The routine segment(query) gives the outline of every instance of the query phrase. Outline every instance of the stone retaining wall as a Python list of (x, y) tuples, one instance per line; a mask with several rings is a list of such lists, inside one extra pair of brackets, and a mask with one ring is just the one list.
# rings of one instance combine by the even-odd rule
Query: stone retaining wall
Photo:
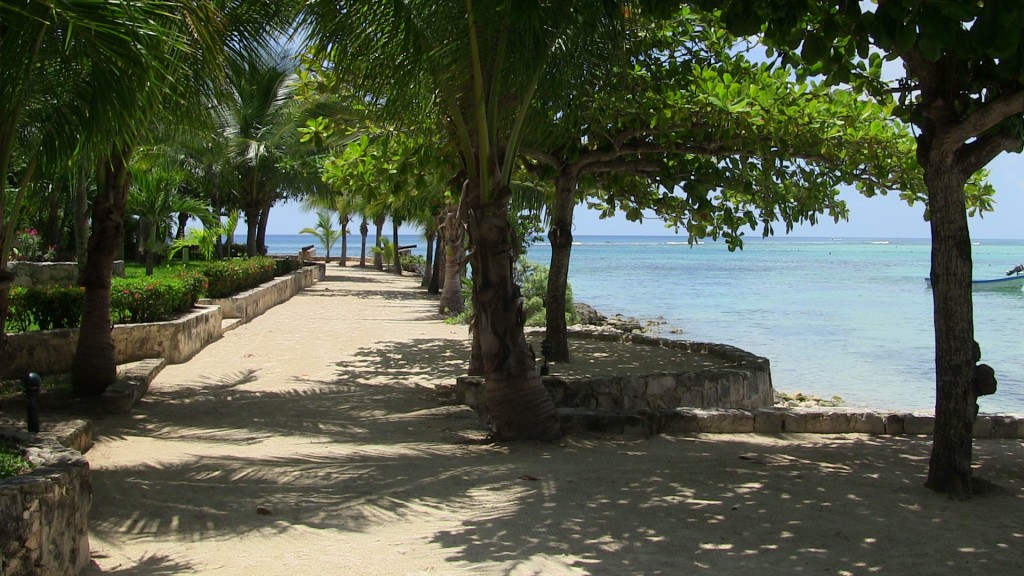
[(7, 576), (68, 576), (80, 574), (89, 565), (88, 515), (91, 504), (91, 477), (88, 463), (79, 452), (61, 446), (55, 440), (39, 437), (8, 428), (0, 428), (0, 437), (11, 439), (26, 447), (27, 457), (36, 466), (30, 473), (0, 480), (0, 557), (0, 574)]
[[(16, 261), (8, 263), (7, 267), (15, 276), (12, 286), (20, 286), (24, 287), (57, 285), (64, 286), (72, 286), (77, 285), (78, 277), (78, 264), (74, 262), (29, 262)], [(114, 276), (124, 277), (124, 262), (119, 260), (114, 262)]]
[[(114, 325), (112, 332), (114, 343), (116, 364), (123, 364), (149, 358), (164, 358), (169, 365), (185, 362), (223, 334), (224, 311), (221, 306), (201, 305), (180, 318), (164, 322)], [(43, 375), (70, 372), (78, 337), (78, 328), (8, 334), (1, 378), (18, 378), (31, 370)], [(321, 266), (307, 266), (300, 270), (273, 280), (235, 297), (215, 301), (225, 303), (233, 313), (243, 313), (245, 322), (289, 298), (322, 278), (323, 270)]]
[[(587, 338), (624, 343), (636, 346), (657, 346), (677, 350), (683, 353), (713, 356), (721, 361), (718, 365), (690, 372), (677, 373), (656, 371), (646, 374), (629, 374), (595, 377), (545, 376), (541, 379), (558, 407), (624, 413), (675, 408), (679, 407), (752, 409), (770, 407), (774, 402), (769, 361), (732, 346), (665, 339), (645, 335), (610, 333), (572, 332), (572, 338)], [(486, 420), (482, 377), (464, 376), (457, 379), (456, 399), (472, 408)]]
[[(221, 336), (222, 311), (217, 307), (202, 306), (179, 318), (165, 322), (115, 325), (112, 331), (115, 349), (115, 360), (118, 365), (143, 359), (161, 357), (173, 364), (187, 361), (210, 342)], [(80, 331), (76, 328), (9, 334), (6, 353), (7, 361), (2, 374), (3, 378), (16, 378), (31, 370), (44, 375), (70, 372)]]
[(245, 323), (262, 314), (271, 308), (289, 299), (295, 294), (312, 285), (324, 277), (324, 270), (322, 266), (310, 265), (290, 274), (276, 278), (255, 288), (227, 298), (207, 299), (198, 300), (200, 304), (218, 306), (223, 310), (223, 319), (238, 319), (240, 323)]

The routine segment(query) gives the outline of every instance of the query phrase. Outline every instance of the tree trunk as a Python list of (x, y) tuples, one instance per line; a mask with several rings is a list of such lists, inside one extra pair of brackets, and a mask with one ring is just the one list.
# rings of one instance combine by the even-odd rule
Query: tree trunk
[(368, 231), (368, 222), (364, 216), (360, 225), (361, 245), (360, 259), (359, 266), (365, 269), (366, 265), (366, 255)]
[(258, 225), (259, 225), (260, 212), (258, 208), (247, 209), (243, 211), (245, 216), (247, 233), (246, 236), (246, 256), (251, 257), (257, 255), (258, 251), (257, 236)]
[(428, 288), (428, 293), (436, 295), (440, 294), (444, 271), (443, 236), (443, 230), (439, 227), (436, 233), (432, 249), (434, 254), (433, 269), (430, 282)]
[(926, 487), (961, 499), (970, 497), (972, 490), (972, 442), (976, 398), (972, 382), (975, 364), (974, 347), (973, 304), (971, 291), (972, 258), (964, 191), (966, 179), (959, 176), (949, 158), (929, 158), (923, 163), (929, 198), (930, 223), (932, 239), (931, 260), (931, 277), (935, 339), (936, 396), (935, 427)]
[(440, 230), (444, 246), (443, 286), (441, 292), (438, 305), (439, 313), (446, 314), (457, 314), (462, 312), (465, 306), (463, 297), (461, 280), (463, 273), (465, 261), (465, 227), (458, 217), (457, 209), (453, 207), (446, 213), (443, 225)]
[(378, 249), (374, 254), (374, 267), (378, 270), (383, 271), (383, 228), (386, 221), (386, 216), (376, 216), (374, 220), (375, 228), (375, 245)]
[(436, 232), (430, 231), (425, 232), (425, 245), (426, 243), (425, 260), (423, 274), (421, 280), (421, 288), (426, 288), (430, 286), (433, 273), (433, 248)]
[(266, 232), (269, 221), (269, 216), (273, 203), (271, 202), (261, 207), (259, 215), (259, 222), (257, 230), (257, 236), (256, 241), (258, 254), (263, 256), (267, 255), (268, 247), (266, 243)]
[(506, 187), (497, 187), (490, 191), (490, 202), (484, 203), (477, 181), (468, 183), (469, 224), (472, 248), (474, 309), (483, 365), (485, 399), (491, 421), (493, 435), (498, 439), (521, 440), (550, 440), (561, 436), (554, 402), (541, 382), (536, 363), (527, 343), (523, 329), (525, 322), (521, 292), (513, 280), (513, 240), (508, 211), (510, 192)]
[(549, 361), (566, 362), (570, 361), (566, 320), (566, 297), (570, 257), (573, 239), (572, 234), (573, 212), (575, 204), (575, 193), (577, 182), (576, 172), (574, 166), (564, 166), (556, 179), (555, 194), (551, 214), (550, 230), (548, 234), (551, 250), (550, 265), (545, 299), (546, 321), (546, 338), (550, 346)]
[(394, 259), (393, 263), (394, 267), (394, 274), (402, 276), (401, 257), (399, 250), (399, 235), (400, 219), (396, 217), (392, 219), (392, 233), (393, 239), (392, 239), (394, 251)]
[(350, 218), (348, 214), (341, 214), (339, 217), (339, 224), (341, 228), (341, 254), (339, 264), (341, 266), (347, 266), (347, 259), (348, 243), (347, 239), (348, 233), (348, 226), (350, 222)]
[(73, 224), (75, 243), (75, 254), (80, 274), (84, 269), (87, 258), (87, 248), (89, 237), (88, 172), (88, 164), (80, 159), (76, 171), (76, 180), (74, 186), (74, 215)]
[(110, 294), (114, 260), (122, 247), (124, 228), (124, 211), (131, 179), (128, 167), (131, 151), (114, 147), (109, 158), (102, 160), (97, 169), (97, 192), (92, 214), (92, 228), (88, 243), (88, 255), (80, 277), (80, 283), (85, 289), (82, 310), (82, 319), (71, 375), (73, 392), (78, 395), (91, 396), (100, 395), (116, 378), (116, 363), (111, 321)]

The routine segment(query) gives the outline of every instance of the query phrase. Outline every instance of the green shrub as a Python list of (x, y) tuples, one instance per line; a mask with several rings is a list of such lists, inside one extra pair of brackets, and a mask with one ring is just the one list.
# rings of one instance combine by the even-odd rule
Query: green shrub
[(111, 314), (114, 323), (138, 323), (163, 321), (189, 311), (205, 289), (205, 277), (193, 271), (182, 271), (176, 277), (159, 279), (147, 278), (115, 279), (111, 291)]
[(33, 325), (42, 330), (54, 330), (58, 328), (76, 328), (82, 321), (82, 294), (86, 291), (82, 288), (59, 286), (39, 286), (41, 287), (23, 288), (11, 292), (10, 305), (14, 310), (20, 328), (27, 330)]
[(401, 259), (402, 270), (404, 271), (421, 275), (425, 272), (426, 262), (425, 257), (421, 255), (411, 255), (403, 255)]
[[(114, 278), (112, 282), (111, 293), (111, 318), (114, 323), (135, 323), (163, 321), (189, 311), (205, 290), (205, 278), (197, 272), (183, 270), (171, 277)], [(48, 287), (16, 288), (11, 291), (9, 316), (6, 328), (12, 332), (26, 331), (31, 329), (48, 330), (63, 328), (76, 328), (80, 326), (84, 289), (80, 287)]]
[(268, 257), (259, 256), (250, 258), (221, 260), (208, 263), (203, 268), (203, 274), (207, 280), (207, 296), (211, 298), (226, 298), (255, 287), (274, 278), (276, 267), (275, 260)]
[(275, 276), (282, 276), (290, 273), (302, 268), (303, 264), (300, 260), (293, 258), (289, 258), (285, 259), (275, 259)]
[[(548, 267), (523, 260), (518, 260), (515, 265), (514, 274), (514, 280), (520, 287), (524, 302), (524, 312), (527, 326), (543, 327), (546, 323), (546, 309), (544, 301), (546, 294), (549, 271)], [(445, 320), (451, 324), (467, 324), (472, 316), (472, 284), (470, 280), (464, 280), (463, 289), (466, 308), (463, 312)], [(578, 321), (574, 306), (571, 285), (567, 285), (566, 294), (566, 322), (570, 325)]]

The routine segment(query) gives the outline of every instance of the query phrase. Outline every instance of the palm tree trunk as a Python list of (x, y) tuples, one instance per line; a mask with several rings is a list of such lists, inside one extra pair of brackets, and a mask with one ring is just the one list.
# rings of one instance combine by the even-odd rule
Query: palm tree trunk
[(520, 288), (513, 281), (512, 229), (509, 222), (508, 205), (510, 191), (504, 186), (491, 190), (490, 201), (484, 202), (477, 182), (471, 181), (467, 188), (470, 211), (469, 230), (472, 239), (473, 289), (476, 334), (479, 338), (484, 380), (485, 398), (491, 420), (493, 435), (499, 439), (522, 440), (547, 440), (559, 437), (560, 431), (555, 405), (542, 383), (533, 355), (528, 346), (523, 329), (526, 320)]
[(442, 287), (438, 305), (440, 314), (457, 314), (462, 312), (465, 306), (462, 294), (462, 285), (461, 281), (465, 262), (465, 228), (458, 215), (456, 210), (453, 206), (447, 213), (443, 224), (440, 229), (444, 247), (444, 258)]
[(374, 255), (374, 267), (378, 270), (383, 270), (383, 254), (381, 250), (383, 247), (383, 228), (386, 221), (386, 216), (381, 215), (374, 218), (375, 230), (375, 245), (378, 249)]
[(341, 266), (347, 266), (348, 236), (348, 227), (350, 220), (349, 214), (339, 214), (339, 222), (341, 229), (341, 254), (339, 264)]
[(392, 239), (394, 251), (394, 274), (402, 276), (401, 257), (399, 250), (399, 235), (400, 219), (395, 216), (392, 220)]
[(80, 272), (83, 272), (87, 257), (87, 247), (89, 236), (88, 177), (87, 163), (80, 158), (75, 172), (74, 199), (74, 212), (73, 223), (75, 243), (75, 252)]
[(266, 256), (268, 248), (266, 242), (266, 232), (269, 221), (269, 215), (272, 207), (272, 203), (267, 203), (260, 209), (256, 241), (258, 254)]
[(958, 176), (954, 164), (946, 158), (925, 158), (925, 179), (929, 195), (930, 224), (932, 237), (931, 276), (935, 338), (936, 398), (935, 427), (926, 486), (956, 498), (969, 498), (972, 492), (972, 444), (976, 397), (972, 382), (975, 362), (974, 351), (973, 303), (971, 290), (972, 258), (964, 191), (966, 179)]
[(566, 320), (566, 300), (569, 266), (572, 244), (572, 227), (576, 185), (577, 181), (575, 168), (571, 166), (563, 167), (556, 179), (555, 193), (548, 236), (551, 248), (551, 257), (545, 301), (546, 319), (546, 338), (550, 346), (550, 352), (547, 360), (567, 363), (570, 359)]
[(366, 254), (368, 231), (369, 231), (367, 219), (364, 216), (360, 225), (361, 245), (360, 259), (359, 266), (365, 269), (366, 265)]
[(246, 256), (255, 256), (258, 252), (257, 235), (260, 213), (259, 208), (248, 208), (244, 210), (247, 231), (246, 240)]
[(421, 280), (421, 288), (427, 288), (431, 284), (433, 273), (433, 260), (434, 250), (433, 252), (434, 239), (437, 234), (433, 231), (427, 231), (425, 234), (425, 242), (426, 246), (424, 270)]
[(443, 250), (443, 230), (439, 227), (434, 240), (432, 251), (434, 255), (433, 269), (428, 289), (428, 293), (438, 295), (439, 296), (444, 279), (443, 277), (445, 266)]
[(98, 165), (98, 188), (92, 214), (92, 229), (89, 240), (87, 261), (82, 270), (80, 283), (85, 289), (82, 311), (82, 321), (72, 369), (72, 388), (76, 394), (86, 396), (98, 395), (116, 379), (116, 364), (111, 321), (110, 296), (113, 263), (122, 246), (124, 229), (124, 211), (130, 185), (130, 173), (128, 169), (131, 149), (114, 146), (110, 156)]

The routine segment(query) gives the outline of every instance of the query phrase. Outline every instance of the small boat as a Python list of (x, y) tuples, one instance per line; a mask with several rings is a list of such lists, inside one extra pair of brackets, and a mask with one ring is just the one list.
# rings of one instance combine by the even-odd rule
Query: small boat
[[(1006, 277), (993, 279), (979, 280), (972, 280), (972, 289), (976, 291), (1005, 290), (1020, 290), (1024, 285), (1024, 264), (1020, 264), (1006, 273)], [(925, 280), (928, 287), (931, 288), (931, 279), (926, 277)]]

